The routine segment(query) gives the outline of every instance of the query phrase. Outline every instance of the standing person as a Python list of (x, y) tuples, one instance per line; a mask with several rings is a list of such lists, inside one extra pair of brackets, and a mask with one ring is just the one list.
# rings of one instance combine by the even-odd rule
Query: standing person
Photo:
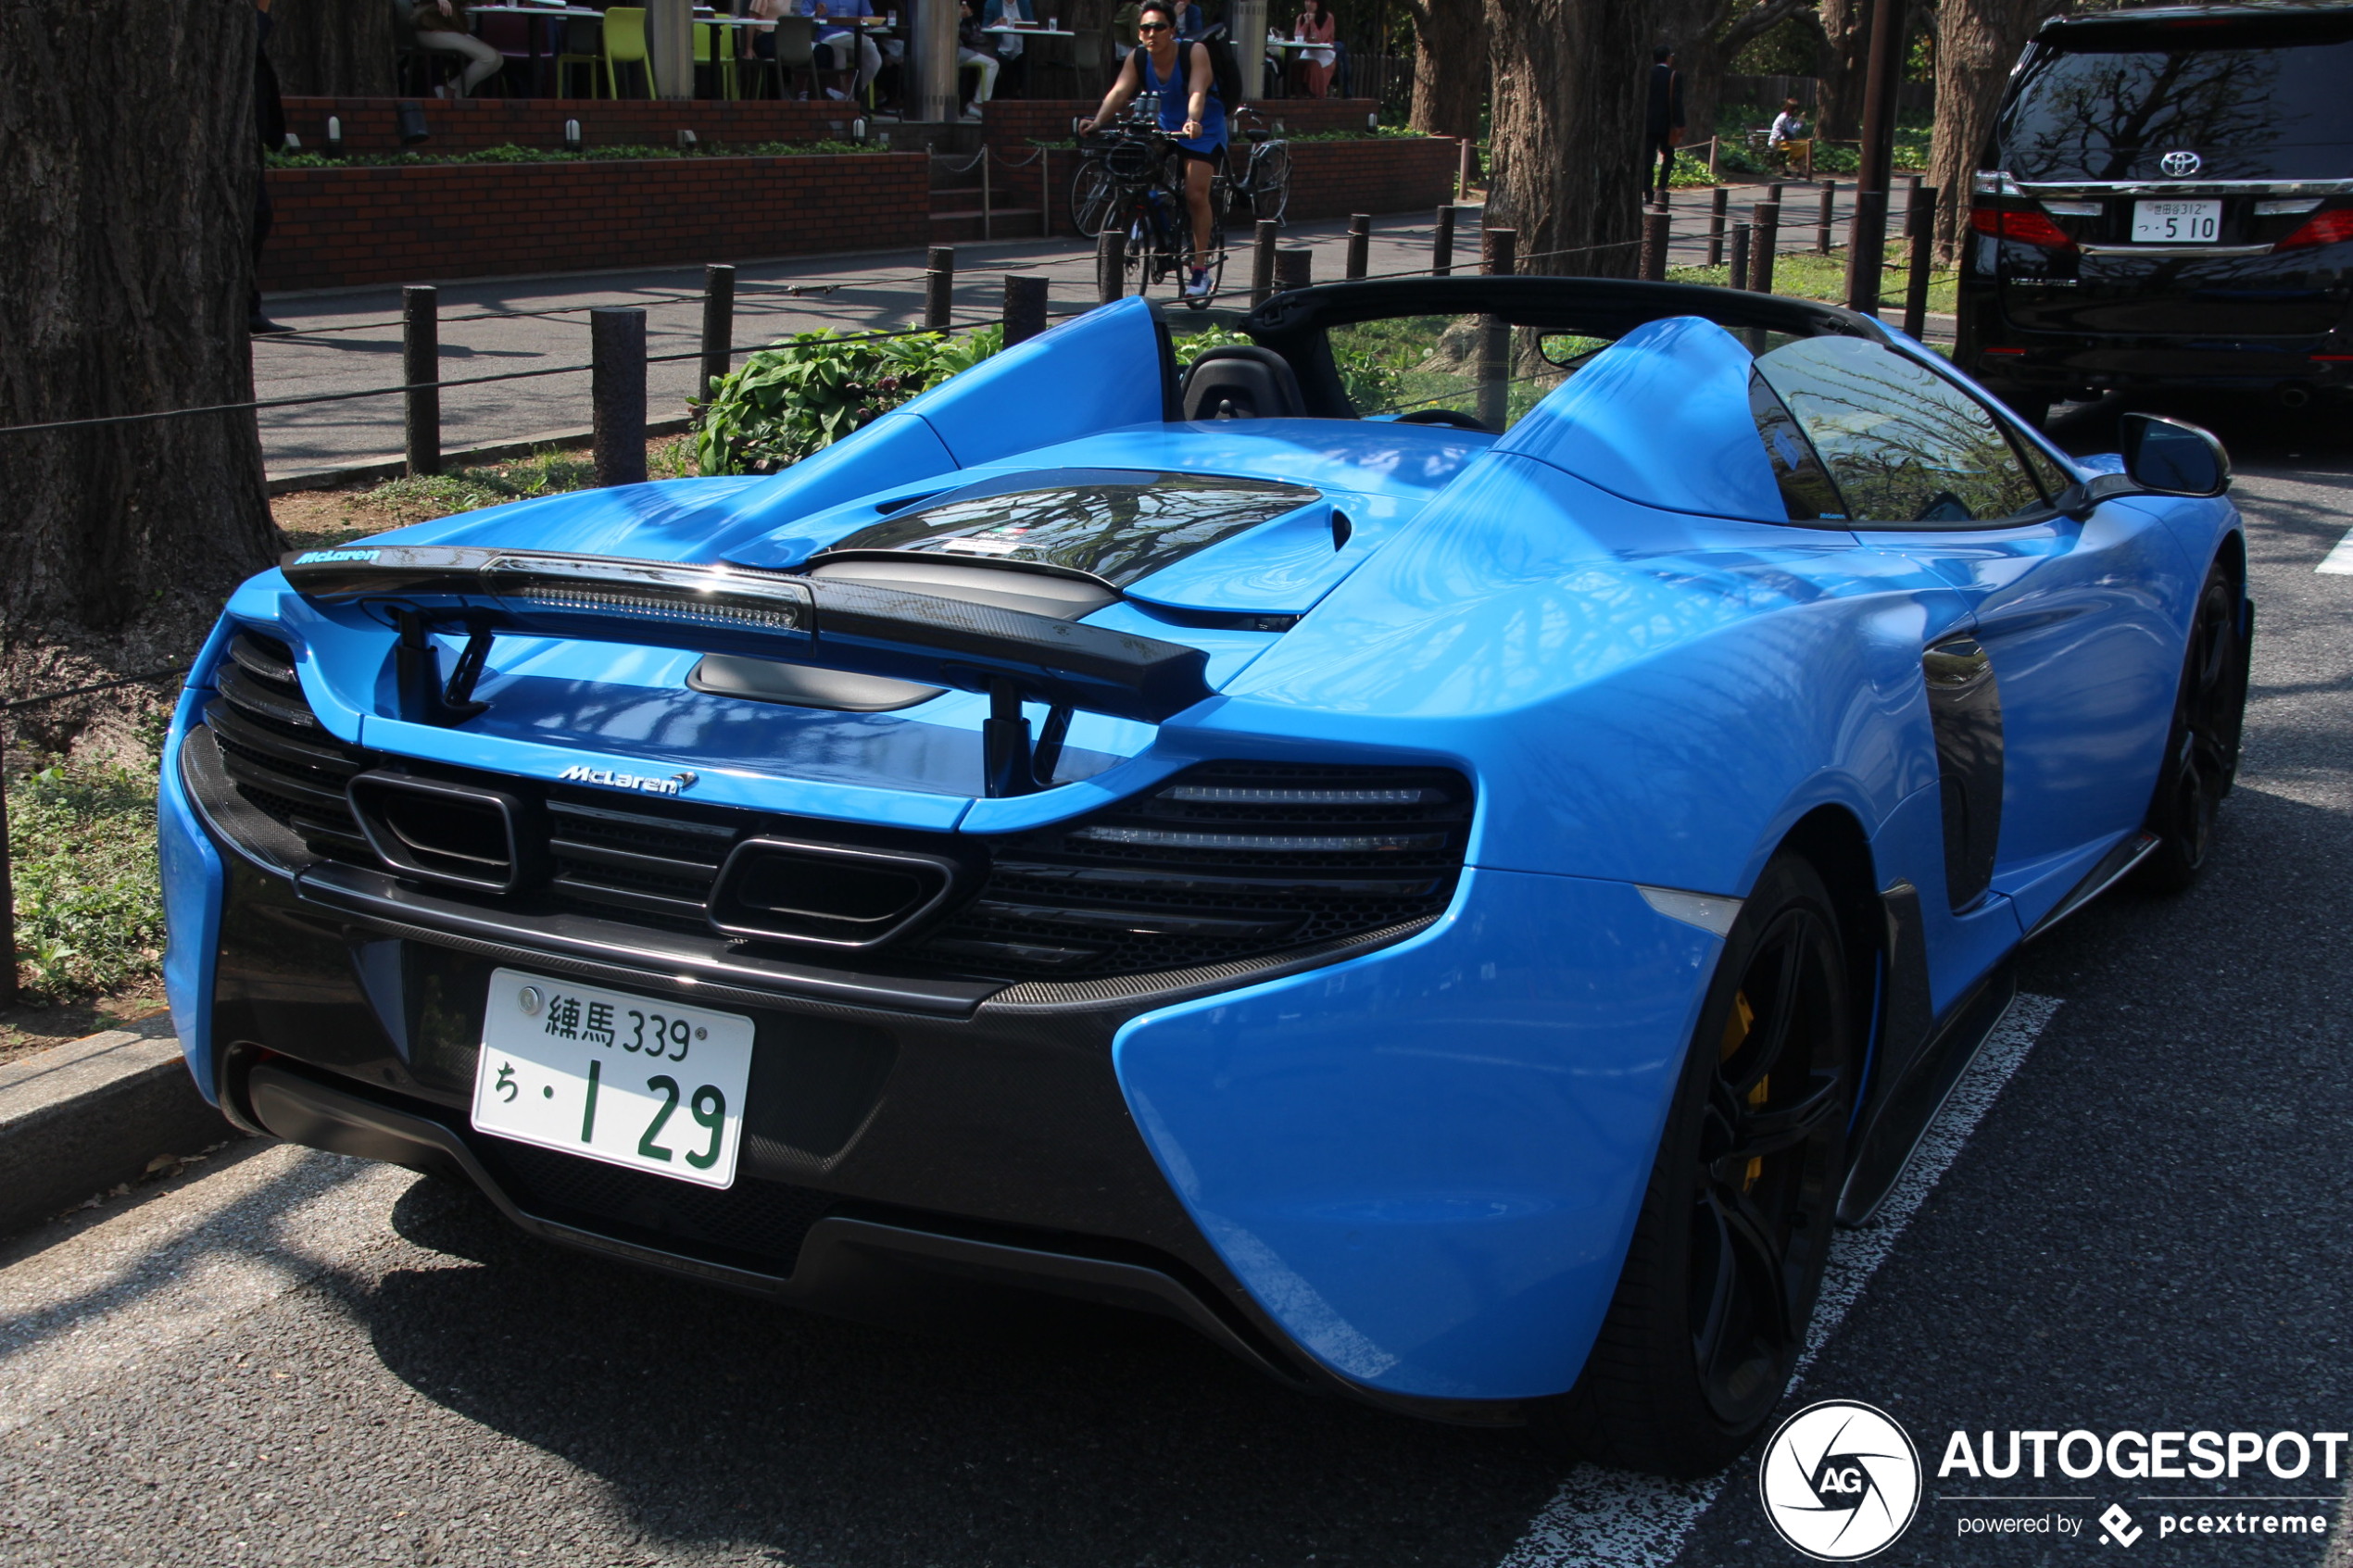
[(1293, 40), (1325, 45), (1298, 51), (1292, 67), (1307, 96), (1316, 98), (1327, 97), (1335, 65), (1335, 50), (1330, 46), (1336, 39), (1336, 21), (1322, 0), (1304, 0), (1302, 9), (1294, 20)]
[[(995, 51), (1004, 70), (1003, 88), (1010, 96), (1019, 98), (1026, 95), (1026, 67), (1025, 43), (1018, 32), (990, 33), (995, 40)], [(1031, 0), (986, 0), (983, 14), (983, 28), (1036, 23)]]
[(285, 125), (278, 82), (265, 46), (273, 22), (269, 13), (272, 0), (256, 0), (257, 33), (255, 95), (258, 137), (255, 201), (251, 225), (251, 246), (254, 270), (249, 297), (249, 335), (283, 334), (294, 330), (270, 320), (263, 312), (258, 280), (262, 250), (274, 221), (274, 210), (268, 193), (266, 175), (267, 153), (284, 147)]
[(1079, 127), (1082, 135), (1111, 122), (1140, 92), (1153, 94), (1160, 130), (1176, 140), (1193, 233), (1192, 268), (1184, 291), (1187, 297), (1205, 297), (1211, 290), (1207, 262), (1212, 227), (1210, 192), (1214, 170), (1225, 156), (1227, 137), (1226, 107), (1216, 91), (1214, 68), (1206, 46), (1198, 42), (1178, 43), (1174, 0), (1143, 0), (1137, 21), (1139, 44), (1121, 65), (1114, 84), (1094, 115)]
[(419, 47), (459, 54), (467, 57), (457, 90), (460, 97), (471, 96), (474, 88), (503, 68), (504, 58), (497, 48), (472, 34), (463, 0), (393, 0), (396, 8), (409, 19)]
[(1656, 198), (1663, 200), (1669, 184), (1677, 149), (1682, 139), (1684, 128), (1683, 80), (1675, 69), (1675, 56), (1670, 48), (1656, 47), (1649, 84), (1645, 124), (1647, 153), (1643, 189), (1645, 202), (1652, 200), (1649, 162), (1654, 159), (1657, 162)]

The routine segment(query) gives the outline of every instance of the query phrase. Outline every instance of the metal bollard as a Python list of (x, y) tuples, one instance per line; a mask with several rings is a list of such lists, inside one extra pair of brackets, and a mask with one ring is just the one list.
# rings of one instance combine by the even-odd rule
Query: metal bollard
[(1888, 194), (1884, 191), (1858, 191), (1852, 222), (1846, 285), (1847, 307), (1876, 318), (1879, 314), (1884, 257)]
[(437, 289), (429, 285), (410, 285), (403, 288), (403, 383), (409, 388), (404, 397), (407, 470), (410, 476), (437, 474), (442, 471), (437, 332)]
[(1931, 274), (1935, 213), (1939, 192), (1933, 187), (1924, 187), (1915, 182), (1909, 194), (1906, 220), (1910, 246), (1909, 270), (1903, 319), (1903, 330), (1916, 340), (1922, 336)]
[(1002, 307), (1003, 346), (1008, 348), (1045, 332), (1048, 322), (1048, 280), (1042, 276), (1010, 273), (1005, 275)]
[(1125, 238), (1124, 233), (1107, 226), (1098, 236), (1096, 255), (1097, 295), (1099, 303), (1109, 304), (1120, 298), (1123, 291)]
[(1723, 264), (1730, 188), (1718, 185), (1712, 194), (1706, 257), (1706, 265), (1712, 267)]
[(1778, 203), (1770, 201), (1755, 205), (1750, 270), (1750, 290), (1769, 295), (1772, 291), (1774, 268), (1780, 207)]
[(1371, 217), (1367, 214), (1353, 214), (1350, 220), (1345, 264), (1345, 277), (1350, 280), (1363, 279), (1367, 271)]
[[(1501, 433), (1507, 422), (1511, 327), (1503, 318), (1490, 315), (1481, 319), (1478, 416), (1491, 430)], [(1481, 236), (1482, 271), (1491, 276), (1510, 276), (1516, 271), (1516, 231), (1503, 229), (1484, 229)]]
[(1275, 263), (1280, 224), (1274, 220), (1260, 220), (1256, 223), (1252, 260), (1252, 274), (1251, 302), (1253, 308), (1266, 300), (1274, 291)]
[(732, 369), (733, 308), (736, 270), (733, 265), (716, 264), (706, 266), (706, 283), (701, 338), (702, 403), (715, 398), (720, 386)]
[(925, 285), (925, 326), (931, 331), (946, 331), (951, 320), (955, 251), (952, 246), (932, 246), (928, 248)]
[(1836, 181), (1823, 181), (1817, 224), (1815, 250), (1817, 254), (1827, 255), (1831, 250), (1836, 185)]
[(1752, 224), (1742, 222), (1734, 225), (1731, 232), (1729, 272), (1727, 286), (1734, 290), (1745, 291), (1748, 286), (1752, 244)]
[(1305, 248), (1285, 248), (1276, 253), (1274, 281), (1276, 293), (1308, 287), (1312, 281), (1312, 251)]
[(604, 307), (589, 310), (592, 343), (592, 408), (594, 469), (598, 485), (608, 486), (643, 483), (647, 480), (646, 450), (647, 363), (646, 313), (642, 308)]
[(1437, 208), (1434, 231), (1432, 276), (1450, 276), (1455, 233), (1456, 207), (1447, 204)]
[(1645, 209), (1642, 218), (1643, 223), (1641, 276), (1647, 281), (1665, 281), (1668, 250), (1671, 241), (1671, 208), (1662, 206)]

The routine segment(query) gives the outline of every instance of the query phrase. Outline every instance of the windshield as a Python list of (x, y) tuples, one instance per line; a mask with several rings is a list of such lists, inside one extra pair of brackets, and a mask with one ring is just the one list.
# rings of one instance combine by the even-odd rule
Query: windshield
[(1417, 413), (1423, 410), (1448, 409), (1490, 422), (1500, 406), (1503, 416), (1500, 428), (1507, 429), (1610, 342), (1604, 338), (1491, 324), (1487, 317), (1466, 314), (1385, 318), (1331, 327), (1326, 335), (1344, 390), (1358, 417)]
[(2020, 181), (2113, 181), (2173, 178), (2158, 161), (2169, 153), (2186, 150), (2200, 159), (2189, 177), (2207, 179), (2317, 179), (2344, 177), (2353, 130), (2353, 20), (2229, 22), (2220, 19), (2185, 19), (2162, 24), (2088, 26), (2040, 43), (2020, 71), (1998, 132), (2004, 169)]

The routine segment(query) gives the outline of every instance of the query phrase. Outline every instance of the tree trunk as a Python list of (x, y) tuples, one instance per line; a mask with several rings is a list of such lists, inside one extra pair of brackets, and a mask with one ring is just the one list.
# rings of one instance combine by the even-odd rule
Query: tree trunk
[(1520, 271), (1629, 277), (1636, 271), (1645, 153), (1643, 121), (1651, 44), (1647, 7), (1626, 0), (1489, 0), (1489, 34), (1494, 86), (1488, 224), (1516, 230)]
[(2059, 8), (2061, 0), (1939, 0), (1936, 39), (1935, 117), (1928, 182), (1940, 192), (1936, 231), (1938, 258), (1949, 262), (1956, 254), (1969, 199), (1971, 179), (1979, 168), (2009, 73), (2036, 26)]
[(1429, 134), (1476, 140), (1480, 132), (1480, 115), (1486, 96), (1489, 67), (1485, 0), (1409, 0), (1416, 33), (1415, 69), (1410, 125), (1413, 130)]
[[(251, 0), (83, 0), (76, 5), (9, 4), (0, 15), (0, 225), (12, 252), (0, 281), (0, 428), (241, 401), (252, 396), (246, 322), (258, 153), (254, 96), (257, 13)], [(255, 414), (242, 411), (0, 437), (0, 684), (19, 692), (48, 686), (59, 676), (146, 670), (185, 657), (234, 583), (269, 564), (281, 541), (268, 511)]]
[(271, 11), (274, 27), (267, 48), (283, 93), (296, 95), (326, 96), (389, 96), (395, 93), (395, 44), (392, 8), (386, 0), (276, 0)]
[(1871, 0), (1818, 0), (1818, 18), (1825, 46), (1818, 74), (1822, 88), (1817, 108), (1817, 134), (1826, 138), (1848, 141), (1860, 135), (1862, 107), (1868, 71), (1868, 48)]

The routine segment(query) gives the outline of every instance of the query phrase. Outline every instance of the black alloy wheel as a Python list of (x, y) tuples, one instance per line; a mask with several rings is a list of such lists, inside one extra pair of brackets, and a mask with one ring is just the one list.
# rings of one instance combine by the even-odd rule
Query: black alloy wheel
[(1583, 1454), (1609, 1462), (1680, 1477), (1710, 1474), (1729, 1462), (1763, 1430), (1803, 1350), (1831, 1243), (1860, 1055), (1842, 935), (1831, 897), (1810, 864), (1786, 851), (1768, 866), (1727, 939), (1683, 1071), (1617, 1292), (1578, 1385), (1551, 1414)]
[(2145, 884), (2160, 893), (2187, 889), (2209, 860), (2220, 804), (2233, 784), (2238, 762), (2251, 649), (2243, 633), (2243, 597), (2231, 577), (2218, 565), (2208, 573), (2194, 611), (2165, 758), (2146, 823), (2159, 843), (2143, 863)]

